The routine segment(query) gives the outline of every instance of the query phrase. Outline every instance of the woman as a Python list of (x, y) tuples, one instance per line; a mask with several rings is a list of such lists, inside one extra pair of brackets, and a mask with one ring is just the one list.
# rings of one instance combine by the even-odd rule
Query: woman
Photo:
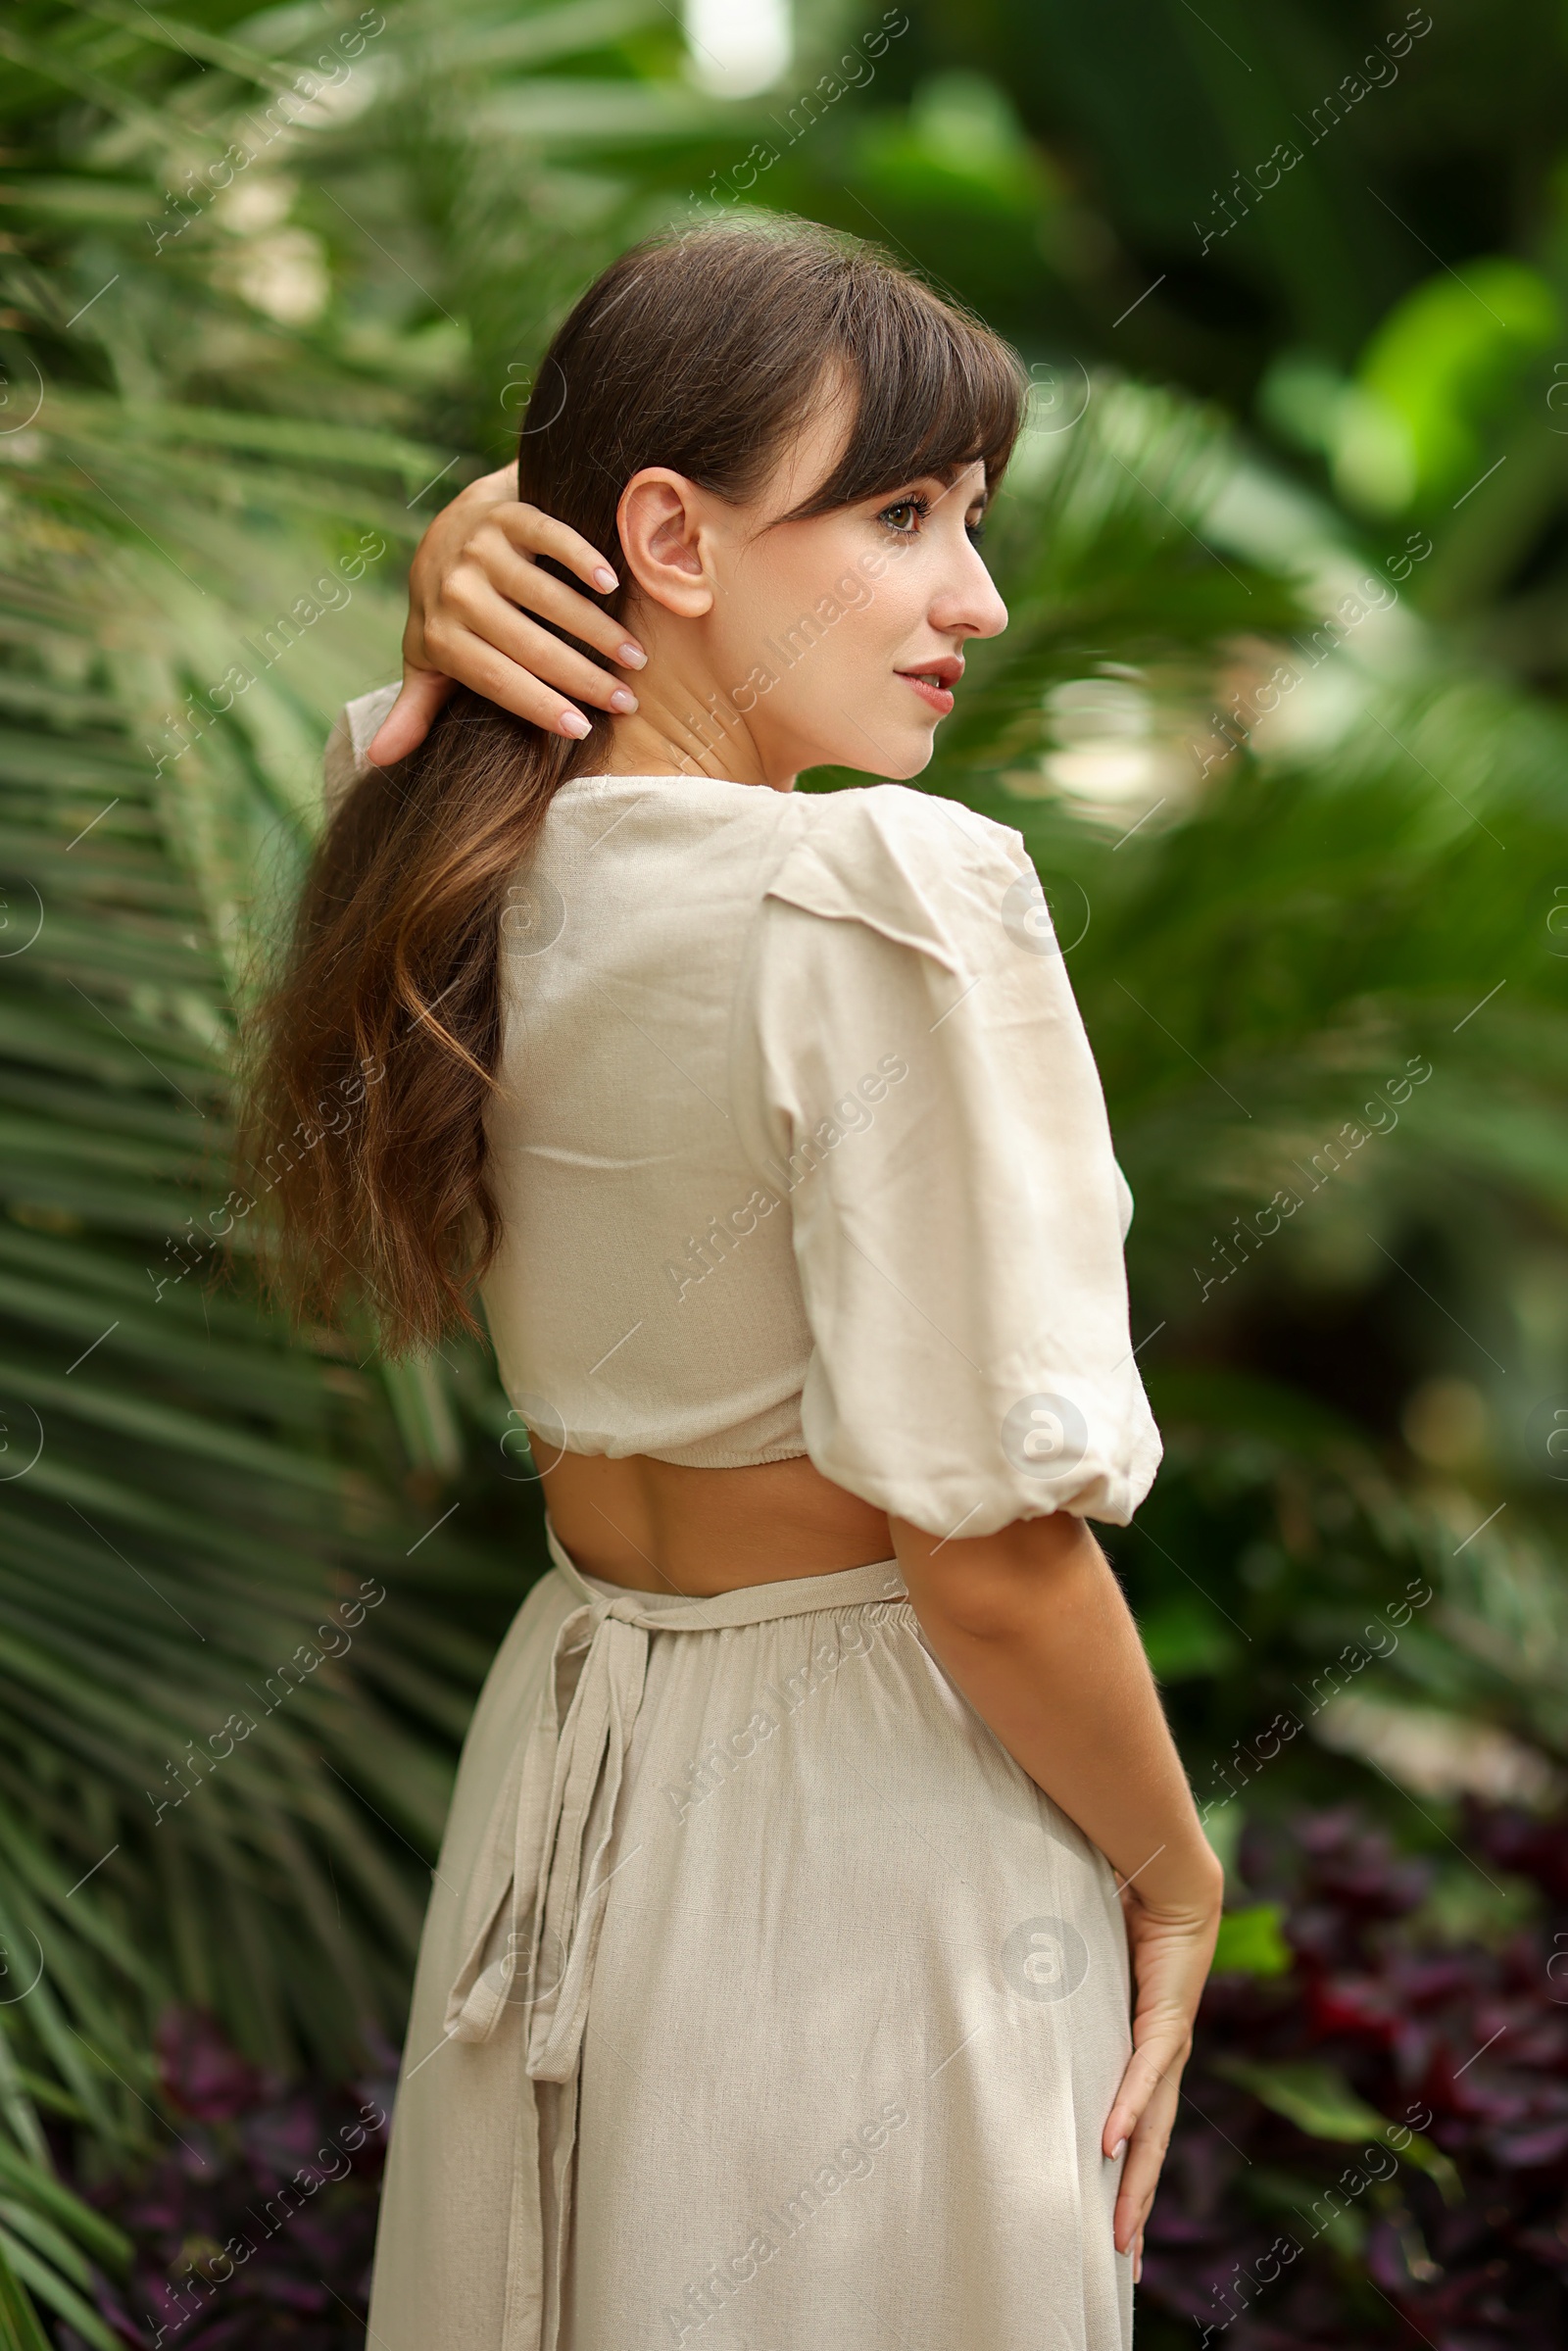
[[(1127, 1330), (1121, 1185), (1092, 1058), (1019, 836), (895, 779), (826, 796), (794, 793), (800, 771), (831, 760), (888, 780), (921, 772), (972, 640), (1005, 625), (974, 540), (1020, 422), (1021, 369), (1000, 342), (872, 253), (799, 224), (710, 228), (629, 253), (581, 298), (543, 364), (521, 434), (520, 506), (467, 492), (420, 552), (409, 693), (365, 758), (390, 693), (351, 709), (329, 763), (337, 798), (268, 1018), (254, 1122), (261, 1142), (339, 1084), (356, 1105), (280, 1182), (279, 1277), (299, 1304), (328, 1314), (355, 1278), (396, 1348), (470, 1321), (474, 1287), (546, 1491), (551, 1560), (496, 1658), (466, 1742), (427, 1918), (394, 2128), (369, 2326), (377, 2351), (615, 2351), (690, 2341), (793, 2351), (884, 2341), (934, 2351), (1110, 2350), (1130, 2340), (1132, 2279), (1217, 1921), (1219, 1885), (1127, 1610), (1085, 1518), (1129, 1521), (1159, 1458)], [(435, 661), (513, 710), (436, 680)], [(638, 678), (609, 680), (565, 635)]]

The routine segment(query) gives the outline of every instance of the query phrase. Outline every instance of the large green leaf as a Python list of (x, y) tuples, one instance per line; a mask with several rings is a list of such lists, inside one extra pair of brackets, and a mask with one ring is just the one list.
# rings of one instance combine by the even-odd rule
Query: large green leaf
[(1460, 2182), (1453, 2163), (1430, 2139), (1399, 2125), (1393, 2125), (1354, 2093), (1338, 2070), (1326, 2062), (1313, 2060), (1261, 2062), (1223, 2057), (1212, 2061), (1213, 2070), (1246, 2089), (1307, 2135), (1337, 2143), (1370, 2140), (1388, 2144), (1437, 2182), (1446, 2203), (1461, 2200)]
[[(287, 1334), (191, 1234), (224, 1200), (233, 1019), (317, 820), (320, 741), (338, 703), (395, 670), (401, 563), (439, 498), (509, 443), (514, 383), (596, 265), (748, 145), (766, 107), (713, 108), (679, 78), (675, 14), (650, 0), (397, 0), (368, 39), (357, 8), (253, 14), (243, 0), (184, 0), (176, 16), (118, 0), (14, 0), (0, 28), (0, 1940), (42, 1973), (0, 2016), (0, 2343), (39, 2351), (30, 2299), (72, 2319), (84, 2258), (111, 2259), (56, 2198), (39, 2116), (73, 2131), (98, 2171), (138, 2159), (155, 2130), (151, 2023), (171, 1996), (208, 2006), (253, 2054), (286, 2067), (341, 2068), (367, 2019), (396, 2030), (457, 1742), (497, 1632), (540, 1563), (536, 1516), (497, 1451), (508, 1408), (478, 1348), (386, 1371), (363, 1332)], [(1177, 1712), (1195, 1757), (1224, 1749), (1362, 1624), (1369, 1595), (1419, 1572), (1442, 1593), (1383, 1670), (1568, 1750), (1568, 1619), (1550, 1496), (1516, 1429), (1467, 1486), (1428, 1487), (1389, 1431), (1259, 1352), (1258, 1331), (1298, 1339), (1324, 1307), (1398, 1328), (1409, 1364), (1472, 1377), (1508, 1430), (1508, 1390), (1545, 1396), (1568, 1360), (1562, 1031), (1550, 887), (1565, 865), (1561, 718), (1416, 616), (1419, 573), (1391, 621), (1337, 634), (1322, 618), (1403, 536), (1351, 523), (1248, 447), (1217, 409), (1086, 364), (1077, 424), (1042, 405), (993, 526), (1011, 630), (979, 650), (929, 781), (1020, 827), (1046, 877), (1135, 1191), (1135, 1333), (1169, 1440), (1169, 1470), (1117, 1559), (1185, 1663)], [(1013, 23), (1023, 55), (1040, 40), (1116, 176), (1121, 218), (1146, 236), (1250, 149), (1237, 73), (1192, 11), (1161, 5), (1138, 32), (1052, 7)], [(1272, 206), (1250, 227), (1300, 321), (1351, 365), (1392, 272), (1393, 228), (1351, 239), (1352, 138), (1297, 186), (1309, 233)], [(796, 194), (867, 229), (845, 156), (915, 188), (946, 124), (1004, 122), (949, 86), (852, 150), (830, 122), (791, 155)], [(1065, 176), (1015, 141), (985, 196), (1024, 284), (1068, 210)], [(1431, 560), (1445, 612), (1518, 540), (1523, 443)], [(1432, 1065), (1391, 1130), (1317, 1184), (1302, 1168), (1412, 1056)], [(1269, 104), (1333, 44), (1228, 13)], [(1277, 657), (1302, 668), (1290, 725), (1216, 732), (1215, 710)], [(1113, 768), (1117, 732), (1164, 763), (1140, 801), (1069, 789)], [(339, 1658), (283, 1674), (365, 1583), (382, 1592)], [(1289, 2078), (1293, 2121), (1351, 2123), (1346, 2087)], [(1293, 1182), (1301, 1207), (1258, 1248), (1224, 1239)], [(337, 42), (336, 96), (267, 113)], [(1110, 340), (1118, 354), (1164, 314), (1156, 292)], [(1180, 87), (1183, 147), (1155, 135)], [(256, 151), (215, 195), (236, 136)]]

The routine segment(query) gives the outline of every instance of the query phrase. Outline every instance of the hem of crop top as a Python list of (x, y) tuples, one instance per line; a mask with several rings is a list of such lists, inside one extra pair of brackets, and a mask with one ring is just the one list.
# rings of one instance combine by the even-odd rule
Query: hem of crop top
[(797, 1442), (745, 1449), (744, 1458), (733, 1458), (736, 1447), (725, 1440), (735, 1432), (725, 1432), (712, 1439), (666, 1450), (647, 1450), (645, 1457), (683, 1467), (726, 1469), (760, 1466), (785, 1460), (808, 1457), (805, 1444)]
[(662, 1450), (638, 1446), (621, 1453), (589, 1451), (551, 1440), (551, 1451), (581, 1459), (645, 1458), (682, 1467), (732, 1469), (760, 1466), (780, 1461), (808, 1457), (807, 1447), (798, 1441), (746, 1451), (743, 1459), (712, 1457), (734, 1449), (725, 1445), (725, 1436), (731, 1432), (682, 1447)]

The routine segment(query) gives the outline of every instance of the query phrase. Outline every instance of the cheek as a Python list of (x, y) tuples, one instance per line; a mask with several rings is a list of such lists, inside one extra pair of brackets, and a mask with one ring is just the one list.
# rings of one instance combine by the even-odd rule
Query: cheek
[[(824, 729), (839, 733), (850, 716), (860, 720), (873, 731), (884, 731), (893, 713), (902, 713), (905, 690), (891, 672), (902, 630), (890, 617), (880, 592), (853, 608), (831, 583), (778, 605), (759, 656), (779, 680), (769, 699), (773, 710), (819, 736)], [(842, 568), (833, 578), (843, 581)]]
[[(896, 663), (922, 632), (931, 589), (918, 545), (905, 553), (890, 533), (868, 531), (862, 519), (829, 515), (774, 530), (738, 562), (716, 614), (715, 653), (732, 689), (760, 666), (776, 680), (747, 711), (748, 719), (774, 747), (809, 765), (833, 761), (869, 772), (905, 776), (918, 772), (932, 755), (929, 715), (915, 695), (893, 674)], [(862, 567), (868, 561), (878, 567), (874, 578)]]
[(735, 631), (740, 650), (769, 638), (782, 645), (812, 637), (821, 646), (852, 631), (862, 662), (882, 647), (895, 649), (911, 627), (919, 603), (918, 585), (908, 576), (918, 563), (913, 553), (906, 558), (888, 533), (868, 528), (863, 517), (831, 514), (777, 528), (748, 550), (735, 568), (727, 628)]
[(814, 567), (799, 562), (794, 548), (783, 544), (792, 534), (780, 530), (744, 555), (736, 565), (714, 612), (713, 641), (723, 666), (741, 679), (759, 664), (780, 674), (780, 662), (768, 647), (786, 647), (790, 632), (820, 591), (816, 584)]

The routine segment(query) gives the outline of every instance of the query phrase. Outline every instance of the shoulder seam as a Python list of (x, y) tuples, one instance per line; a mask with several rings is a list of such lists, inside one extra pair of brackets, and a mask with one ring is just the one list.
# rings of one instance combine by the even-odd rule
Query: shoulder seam
[[(1002, 917), (992, 894), (1006, 872), (1005, 889), (1024, 869), (1021, 840), (958, 804), (893, 785), (820, 797), (847, 805), (824, 822), (815, 810), (779, 860), (764, 895), (825, 919), (858, 922), (898, 944), (922, 952), (960, 979), (967, 979), (975, 962), (975, 924)], [(897, 802), (872, 797), (883, 791), (898, 791)]]

